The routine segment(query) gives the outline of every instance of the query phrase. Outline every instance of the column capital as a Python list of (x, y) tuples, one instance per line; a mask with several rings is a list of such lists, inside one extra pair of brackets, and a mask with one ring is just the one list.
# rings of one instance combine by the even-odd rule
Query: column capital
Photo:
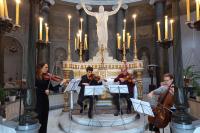
[[(78, 10), (79, 10), (83, 9), (82, 5), (78, 4), (76, 6), (77, 11)], [(90, 12), (92, 9), (92, 7), (88, 5), (86, 5), (86, 7)]]
[[(128, 9), (128, 5), (126, 4), (121, 4), (123, 5), (119, 8), (122, 9), (127, 10)], [(117, 7), (117, 5), (113, 5), (115, 6), (112, 6), (112, 10), (115, 10)]]

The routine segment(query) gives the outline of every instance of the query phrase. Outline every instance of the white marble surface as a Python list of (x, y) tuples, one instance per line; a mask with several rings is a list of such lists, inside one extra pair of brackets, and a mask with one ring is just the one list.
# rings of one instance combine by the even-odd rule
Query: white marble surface
[[(62, 128), (59, 128), (59, 122), (63, 123), (64, 125), (63, 129), (67, 130), (69, 133), (68, 127), (72, 126), (71, 127), (70, 133), (105, 133), (116, 133), (114, 132), (123, 133), (137, 133), (135, 132), (140, 130), (138, 130), (143, 124), (143, 117), (140, 118), (140, 120), (138, 120), (131, 124), (126, 126), (127, 129), (123, 129), (125, 128), (122, 126), (107, 127), (101, 128), (103, 127), (97, 127), (85, 126), (79, 125), (75, 123), (70, 123), (69, 119), (67, 117), (66, 113), (62, 113), (62, 109), (57, 109), (59, 110), (54, 110), (50, 111), (49, 115), (48, 128), (48, 133), (64, 133), (67, 131), (63, 131)], [(170, 133), (169, 127), (168, 127), (166, 128), (165, 129), (165, 133)], [(128, 130), (130, 127), (136, 129), (134, 130)], [(143, 133), (153, 133), (150, 131), (146, 131)], [(146, 121), (144, 122), (147, 122), (146, 118), (145, 119)], [(162, 130), (161, 131), (162, 133)]]

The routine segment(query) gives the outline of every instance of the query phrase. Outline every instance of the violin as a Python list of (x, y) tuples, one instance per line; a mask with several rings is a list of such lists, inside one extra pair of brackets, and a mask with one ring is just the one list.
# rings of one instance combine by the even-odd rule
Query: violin
[[(89, 80), (96, 80), (98, 83), (101, 79), (102, 78), (98, 75), (92, 74), (89, 76)], [(108, 81), (104, 79), (103, 79), (106, 83)]]
[(132, 74), (128, 74), (127, 76), (123, 78), (125, 81), (132, 82), (132, 81), (134, 77)]
[(64, 79), (56, 75), (54, 75), (50, 73), (46, 73), (44, 74), (43, 75), (43, 79), (46, 80), (50, 80), (58, 82), (60, 82)]

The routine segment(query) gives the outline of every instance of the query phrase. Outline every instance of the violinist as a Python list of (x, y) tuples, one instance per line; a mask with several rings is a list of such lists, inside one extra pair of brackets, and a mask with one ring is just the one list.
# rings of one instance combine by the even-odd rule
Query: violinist
[[(152, 105), (154, 109), (157, 106), (158, 102), (157, 103), (158, 99), (153, 99), (153, 98), (159, 97), (159, 99), (162, 99), (162, 95), (166, 93), (168, 90), (169, 92), (173, 97), (174, 93), (174, 87), (173, 82), (174, 78), (172, 74), (168, 73), (166, 73), (165, 75), (164, 73), (163, 79), (164, 77), (164, 82), (162, 82), (160, 87), (152, 91), (148, 94), (147, 93), (147, 97), (151, 99), (152, 103), (151, 101), (151, 105)], [(150, 123), (149, 124), (149, 128), (151, 131), (155, 131), (155, 133), (160, 133), (159, 128), (154, 125), (156, 124)]]
[[(131, 112), (131, 108), (132, 104), (130, 100), (131, 96), (132, 98), (134, 94), (132, 93), (134, 93), (133, 89), (135, 85), (135, 81), (134, 76), (128, 73), (127, 71), (127, 67), (125, 67), (121, 69), (121, 73), (114, 79), (114, 82), (119, 82), (120, 85), (127, 85), (128, 87), (128, 89), (129, 93), (127, 94), (120, 94), (120, 97), (126, 98), (127, 104), (127, 114), (130, 114)], [(119, 94), (113, 94), (113, 103), (116, 107), (117, 110), (116, 111), (114, 114), (114, 116), (118, 116), (120, 112), (119, 98)], [(123, 114), (123, 112), (120, 113)]]
[(35, 82), (36, 90), (36, 96), (37, 100), (36, 105), (36, 112), (38, 115), (39, 122), (41, 125), (39, 132), (40, 133), (46, 133), (47, 131), (48, 116), (49, 108), (49, 101), (48, 97), (49, 93), (49, 90), (53, 90), (54, 89), (50, 81), (50, 80), (54, 79), (52, 80), (60, 81), (61, 83), (61, 84), (66, 82), (66, 79), (62, 79), (57, 76), (54, 77), (53, 75), (49, 74), (48, 73), (48, 64), (44, 63), (42, 63), (38, 65), (36, 71), (36, 78)]
[(79, 86), (81, 87), (80, 92), (78, 96), (78, 100), (77, 102), (80, 106), (81, 107), (80, 112), (81, 113), (83, 113), (83, 102), (85, 99), (89, 99), (89, 105), (88, 116), (91, 120), (92, 116), (93, 110), (93, 96), (84, 96), (85, 86), (94, 85), (100, 85), (101, 83), (96, 80), (95, 79), (93, 72), (93, 68), (90, 66), (89, 65), (86, 69), (87, 74), (86, 74), (81, 77), (81, 82), (80, 80)]

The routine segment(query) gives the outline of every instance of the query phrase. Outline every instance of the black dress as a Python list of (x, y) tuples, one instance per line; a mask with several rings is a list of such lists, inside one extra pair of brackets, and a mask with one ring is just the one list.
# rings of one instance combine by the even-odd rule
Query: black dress
[(36, 79), (36, 84), (35, 82), (36, 90), (36, 95), (37, 99), (36, 106), (36, 112), (38, 115), (39, 122), (41, 125), (39, 132), (40, 133), (47, 133), (47, 127), (48, 119), (49, 105), (49, 101), (48, 96), (45, 92), (46, 88), (47, 90), (49, 85), (49, 89), (53, 90), (52, 84), (48, 81), (50, 80), (39, 79)]

